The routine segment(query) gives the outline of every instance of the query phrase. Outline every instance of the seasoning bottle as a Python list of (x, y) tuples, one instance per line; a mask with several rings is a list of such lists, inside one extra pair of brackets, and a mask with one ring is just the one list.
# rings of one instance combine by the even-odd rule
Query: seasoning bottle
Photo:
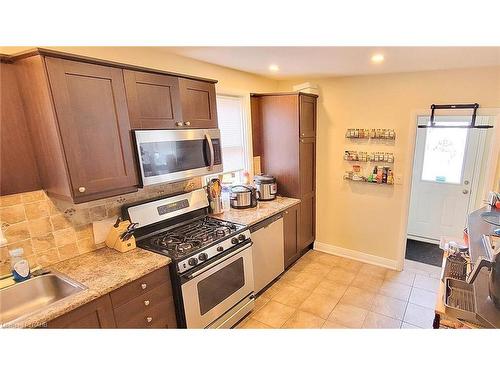
[(388, 173), (389, 167), (384, 166), (382, 176), (382, 183), (387, 183)]
[(389, 169), (388, 174), (387, 180), (387, 184), (393, 185), (394, 183), (394, 178), (393, 173), (391, 169)]

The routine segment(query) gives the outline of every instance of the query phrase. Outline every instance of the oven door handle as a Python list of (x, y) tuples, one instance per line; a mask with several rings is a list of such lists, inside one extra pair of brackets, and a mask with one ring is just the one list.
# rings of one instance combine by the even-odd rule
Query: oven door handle
[(252, 246), (252, 242), (249, 243), (236, 251), (226, 255), (210, 265), (208, 268), (204, 268), (198, 271), (194, 272), (186, 277), (189, 279), (192, 279), (208, 271), (226, 260), (238, 254)]
[(208, 133), (205, 133), (205, 136), (208, 142), (210, 154), (210, 163), (208, 169), (208, 170), (212, 170), (214, 166), (214, 161), (215, 157), (213, 143), (211, 137)]

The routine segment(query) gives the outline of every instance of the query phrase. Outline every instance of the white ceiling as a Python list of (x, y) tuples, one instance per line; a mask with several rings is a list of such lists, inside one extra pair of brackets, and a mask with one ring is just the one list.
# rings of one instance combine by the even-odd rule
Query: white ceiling
[[(285, 79), (299, 77), (317, 77), (359, 75), (434, 70), (500, 65), (500, 47), (164, 47), (172, 53), (215, 64), (278, 79)], [(382, 53), (385, 57), (385, 61), (380, 64), (373, 64), (370, 59), (374, 53)], [(277, 64), (280, 68), (278, 72), (271, 72), (268, 68), (270, 64)]]

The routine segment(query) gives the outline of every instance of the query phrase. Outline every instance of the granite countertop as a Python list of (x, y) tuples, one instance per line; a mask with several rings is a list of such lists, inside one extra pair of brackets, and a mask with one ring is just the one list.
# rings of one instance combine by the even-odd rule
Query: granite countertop
[(84, 285), (87, 289), (66, 298), (12, 323), (5, 324), (4, 327), (34, 327), (41, 326), (45, 323), (116, 289), (170, 263), (170, 258), (138, 248), (125, 253), (121, 253), (109, 248), (104, 248), (51, 265), (48, 269), (62, 274)]
[(301, 202), (299, 199), (278, 196), (275, 200), (269, 201), (259, 201), (256, 207), (243, 209), (225, 208), (223, 213), (211, 216), (224, 220), (245, 225), (250, 226), (281, 212)]
[[(496, 308), (493, 302), (489, 296), (489, 269), (483, 268), (479, 273), (473, 284), (476, 303), (477, 314), (487, 322), (496, 328), (500, 328), (500, 309)], [(500, 211), (497, 209), (487, 206), (471, 213), (468, 217), (469, 250), (472, 262), (475, 262), (479, 256), (483, 256), (487, 257), (486, 251), (482, 242), (482, 234), (492, 234), (496, 226), (488, 223), (481, 218), (481, 213), (491, 211)]]

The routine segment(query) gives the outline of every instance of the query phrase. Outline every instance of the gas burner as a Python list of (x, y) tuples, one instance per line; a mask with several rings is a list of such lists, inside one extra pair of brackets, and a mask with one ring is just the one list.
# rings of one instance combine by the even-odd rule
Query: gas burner
[(183, 258), (188, 255), (208, 246), (217, 241), (221, 241), (229, 237), (234, 233), (242, 229), (243, 226), (206, 216), (202, 218), (185, 224), (159, 234), (149, 239), (149, 247), (161, 251), (175, 259)]

